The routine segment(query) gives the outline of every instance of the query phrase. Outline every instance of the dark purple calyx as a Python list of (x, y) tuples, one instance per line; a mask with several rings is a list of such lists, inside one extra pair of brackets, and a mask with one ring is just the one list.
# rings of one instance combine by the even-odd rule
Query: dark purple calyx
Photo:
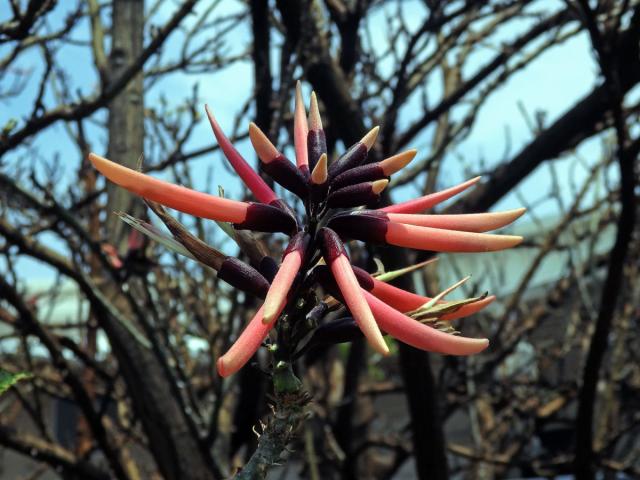
[(321, 203), (326, 199), (329, 186), (328, 182), (320, 184), (315, 184), (310, 181), (309, 189), (310, 201), (313, 203)]
[(360, 286), (368, 291), (372, 291), (375, 285), (373, 279), (369, 273), (365, 270), (355, 266), (352, 266), (352, 268)]
[(345, 153), (329, 166), (328, 171), (328, 177), (329, 181), (346, 171), (361, 165), (367, 157), (368, 151), (366, 145), (360, 142), (358, 142), (351, 146)]
[(330, 193), (327, 199), (327, 205), (331, 208), (350, 208), (373, 203), (379, 200), (380, 194), (373, 191), (372, 186), (372, 182), (365, 182), (354, 185), (351, 185), (337, 190)]
[(308, 165), (302, 165), (298, 166), (298, 170), (299, 169), (301, 174), (304, 178), (307, 183), (309, 182), (310, 174), (311, 176), (310, 171)]
[(297, 251), (304, 258), (311, 239), (309, 234), (301, 231), (292, 237), (283, 254), (282, 258), (283, 258), (290, 253)]
[(309, 130), (307, 137), (308, 160), (309, 166), (309, 170), (312, 172), (318, 160), (323, 153), (327, 153), (326, 137), (323, 130)]
[(296, 232), (298, 229), (296, 215), (292, 208), (283, 200), (279, 198), (277, 198), (269, 203), (269, 205), (279, 209), (285, 212), (291, 216), (296, 222)]
[(386, 236), (388, 221), (384, 212), (370, 212), (366, 214), (358, 213), (352, 213), (337, 215), (328, 222), (328, 226), (336, 231), (342, 237), (360, 240), (362, 241), (382, 244), (386, 243)]
[(262, 163), (262, 169), (275, 181), (283, 187), (296, 195), (300, 198), (305, 198), (307, 195), (307, 181), (301, 172), (294, 164), (281, 154), (268, 163)]
[(344, 245), (337, 233), (330, 228), (323, 227), (319, 230), (318, 234), (322, 240), (322, 249), (325, 260), (328, 264), (333, 262), (338, 257), (341, 255), (347, 255)]
[(258, 265), (258, 269), (261, 274), (271, 283), (276, 274), (278, 270), (278, 265), (276, 261), (272, 257), (268, 256), (264, 256), (260, 261)]
[(234, 224), (234, 228), (242, 230), (243, 229), (264, 232), (281, 232), (287, 234), (292, 234), (297, 231), (297, 223), (294, 216), (282, 209), (274, 206), (258, 203), (250, 203), (244, 222)]
[(386, 178), (379, 161), (371, 164), (361, 165), (339, 174), (331, 181), (331, 189), (336, 190), (349, 185), (353, 185), (364, 182), (369, 182)]
[(313, 335), (310, 340), (307, 348), (311, 348), (316, 346), (336, 344), (350, 342), (358, 338), (364, 336), (352, 317), (344, 317), (321, 325), (315, 330)]
[(342, 295), (328, 266), (326, 265), (319, 265), (314, 268), (313, 273), (316, 280), (328, 293), (340, 301), (344, 301)]
[(218, 277), (236, 288), (264, 299), (270, 287), (270, 285), (266, 278), (254, 268), (233, 257), (227, 257), (218, 271)]

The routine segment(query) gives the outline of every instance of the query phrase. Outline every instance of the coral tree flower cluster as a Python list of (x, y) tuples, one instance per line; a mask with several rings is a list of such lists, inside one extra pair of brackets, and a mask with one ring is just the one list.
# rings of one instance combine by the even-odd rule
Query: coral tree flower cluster
[[(488, 339), (468, 338), (444, 332), (420, 321), (410, 314), (438, 301), (393, 287), (352, 264), (345, 246), (346, 239), (439, 252), (479, 252), (501, 250), (520, 244), (522, 237), (484, 233), (508, 225), (523, 213), (524, 209), (495, 213), (448, 215), (423, 214), (427, 210), (474, 185), (479, 177), (437, 193), (382, 208), (376, 208), (381, 194), (393, 174), (408, 164), (417, 153), (413, 149), (377, 162), (367, 161), (379, 129), (374, 128), (333, 162), (328, 162), (326, 141), (316, 97), (312, 92), (308, 118), (298, 83), (296, 90), (294, 121), (295, 164), (286, 158), (254, 123), (250, 123), (249, 136), (264, 171), (276, 182), (302, 200), (306, 214), (300, 218), (249, 165), (227, 138), (210, 110), (206, 110), (213, 132), (224, 155), (252, 194), (256, 202), (237, 201), (203, 193), (154, 178), (93, 154), (88, 157), (95, 167), (111, 181), (144, 198), (165, 223), (174, 236), (166, 244), (216, 270), (219, 277), (237, 288), (263, 298), (264, 303), (228, 351), (216, 361), (219, 374), (225, 377), (239, 370), (257, 351), (281, 316), (305, 294), (320, 287), (346, 306), (350, 317), (317, 327), (314, 337), (342, 341), (352, 336), (356, 325), (375, 351), (385, 356), (390, 352), (384, 334), (417, 348), (452, 355), (469, 355), (485, 350)], [(163, 206), (200, 217), (233, 224), (233, 229), (283, 233), (290, 237), (279, 267), (268, 257), (254, 266), (222, 254), (187, 232), (165, 212)], [(441, 322), (474, 314), (491, 302), (494, 297), (486, 297), (439, 315)], [(131, 218), (127, 222), (155, 238), (163, 236), (153, 226)]]

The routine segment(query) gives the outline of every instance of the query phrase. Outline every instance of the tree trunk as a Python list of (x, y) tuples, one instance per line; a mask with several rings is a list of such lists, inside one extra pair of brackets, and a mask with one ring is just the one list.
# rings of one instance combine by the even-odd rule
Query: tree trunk
[[(214, 478), (215, 465), (210, 454), (199, 439), (193, 424), (188, 419), (180, 400), (180, 395), (171, 375), (163, 366), (157, 346), (155, 350), (147, 348), (139, 343), (127, 329), (108, 315), (104, 315), (102, 326), (108, 336), (131, 398), (133, 406), (144, 430), (152, 453), (163, 478), (170, 480), (206, 480)], [(143, 77), (142, 70), (110, 104), (108, 125), (109, 133), (108, 157), (121, 164), (135, 168), (139, 157), (143, 152), (144, 138)], [(106, 81), (113, 81), (139, 56), (143, 48), (144, 0), (115, 0), (113, 4), (112, 35), (112, 49), (110, 55), (110, 78)], [(111, 212), (121, 210), (140, 216), (145, 210), (142, 202), (134, 198), (124, 189), (108, 182), (107, 187), (108, 196), (106, 230), (109, 242), (118, 248), (121, 254), (126, 246), (126, 236), (128, 229), (123, 228), (123, 223)], [(132, 312), (125, 301), (118, 304), (126, 317), (133, 318)]]
[[(109, 107), (108, 127), (109, 131), (108, 158), (129, 167), (135, 168), (139, 157), (143, 154), (144, 146), (143, 74), (141, 70), (120, 94), (114, 98)], [(144, 0), (115, 0), (113, 4), (112, 27), (112, 45), (109, 61), (109, 82), (117, 79), (121, 74), (141, 53), (143, 49), (144, 9)], [(142, 204), (125, 190), (109, 182), (107, 186), (108, 197), (107, 210), (107, 230), (110, 242), (123, 254), (125, 235), (124, 223), (116, 216), (111, 213), (115, 211), (126, 211), (136, 216), (144, 211)]]

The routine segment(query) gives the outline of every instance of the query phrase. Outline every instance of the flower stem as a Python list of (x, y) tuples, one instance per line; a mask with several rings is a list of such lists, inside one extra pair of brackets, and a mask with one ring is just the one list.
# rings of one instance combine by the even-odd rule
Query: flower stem
[(266, 478), (269, 468), (284, 461), (283, 455), (288, 444), (306, 418), (305, 407), (311, 397), (302, 388), (302, 383), (294, 374), (289, 363), (279, 362), (274, 370), (274, 383), (275, 403), (271, 405), (272, 413), (266, 424), (261, 424), (262, 432), (259, 437), (258, 446), (248, 462), (236, 476), (236, 480), (260, 480)]

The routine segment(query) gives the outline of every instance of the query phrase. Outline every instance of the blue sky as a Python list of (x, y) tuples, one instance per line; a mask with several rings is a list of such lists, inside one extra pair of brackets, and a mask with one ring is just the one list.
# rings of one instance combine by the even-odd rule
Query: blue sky
[[(510, 80), (487, 99), (468, 138), (446, 154), (440, 184), (444, 187), (463, 180), (465, 175), (461, 168), (461, 159), (468, 165), (483, 165), (487, 170), (504, 158), (508, 143), (510, 158), (533, 138), (520, 109), (520, 103), (531, 116), (537, 111), (546, 111), (546, 125), (554, 120), (594, 86), (599, 78), (586, 34), (580, 34), (547, 51), (526, 68), (515, 74)], [(193, 85), (198, 84), (201, 99), (212, 107), (223, 128), (230, 133), (235, 116), (252, 90), (252, 67), (248, 59), (210, 75), (175, 73), (160, 81), (148, 92), (145, 100), (147, 107), (158, 102), (161, 96), (176, 103), (190, 96)], [(55, 154), (60, 160), (58, 195), (65, 195), (69, 186), (75, 182), (75, 171), (80, 160), (78, 153), (69, 141), (63, 124), (57, 123), (36, 138), (36, 147), (41, 161), (50, 161)], [(216, 193), (218, 184), (223, 185), (229, 197), (241, 197), (240, 185), (224, 166), (222, 156), (216, 154), (205, 156), (191, 163), (196, 188)], [(21, 68), (31, 70), (31, 76), (23, 93), (0, 103), (0, 127), (12, 118), (23, 119), (29, 113), (42, 68), (41, 57), (35, 48), (20, 59)], [(85, 93), (91, 92), (98, 80), (86, 47), (65, 46), (56, 54), (72, 75), (68, 79), (73, 88)], [(548, 198), (548, 170), (544, 165), (519, 186), (519, 191), (531, 202)], [(244, 22), (232, 32), (225, 47), (227, 53), (239, 54), (250, 50), (248, 23)], [(382, 48), (387, 39), (384, 35), (387, 20), (383, 10), (377, 10), (370, 19), (370, 28), (374, 35), (372, 39), (376, 48)], [(206, 120), (202, 117), (186, 150), (212, 145), (214, 140)], [(584, 177), (583, 167), (575, 168), (574, 160), (569, 159), (556, 163), (561, 182), (569, 182), (569, 176)], [(93, 147), (99, 153), (104, 153), (106, 146), (105, 132), (99, 128), (89, 126)], [(496, 32), (495, 39), (508, 41), (521, 32), (524, 22)], [(404, 7), (405, 18), (417, 25), (421, 20), (416, 2), (405, 2)], [(596, 159), (600, 150), (598, 141), (589, 141), (578, 150), (587, 158)], [(175, 4), (166, 1), (166, 6), (151, 19), (154, 24), (162, 24), (171, 14)], [(162, 55), (168, 58), (177, 54), (178, 39), (182, 34), (178, 32), (171, 37)], [(471, 64), (472, 69), (482, 64), (495, 53), (488, 45), (481, 50)], [(243, 5), (233, 1), (224, 1), (218, 9), (220, 16), (239, 11)], [(518, 197), (512, 193), (498, 204), (497, 209), (521, 206)], [(80, 40), (89, 37), (89, 25), (85, 22), (74, 29), (74, 38)], [(552, 216), (557, 206), (553, 201), (540, 204), (538, 214)], [(237, 148), (251, 161), (256, 160), (248, 142), (238, 143)], [(426, 129), (413, 146), (418, 148), (427, 146), (432, 130)], [(407, 118), (414, 118), (417, 113), (414, 100), (401, 112)], [(395, 193), (395, 199), (403, 199), (416, 193), (415, 188), (407, 188)], [(44, 271), (29, 262), (24, 264), (24, 271), (38, 275)], [(60, 20), (71, 6), (65, 1), (55, 9)], [(22, 163), (32, 158), (10, 163), (10, 171), (20, 172)], [(213, 185), (207, 183), (206, 171), (213, 169)], [(106, 121), (106, 111), (102, 110), (95, 118), (99, 121)], [(439, 87), (435, 82), (429, 91), (437, 98)], [(549, 0), (546, 4), (552, 10), (561, 3)], [(0, 11), (0, 21), (7, 16), (4, 2)], [(0, 57), (6, 53), (8, 47), (0, 45)], [(47, 96), (50, 105), (55, 103), (50, 91)], [(206, 4), (200, 3), (198, 9), (203, 10)], [(274, 67), (279, 61), (274, 54)], [(9, 159), (17, 160), (14, 153)], [(6, 85), (8, 79), (0, 79)]]

